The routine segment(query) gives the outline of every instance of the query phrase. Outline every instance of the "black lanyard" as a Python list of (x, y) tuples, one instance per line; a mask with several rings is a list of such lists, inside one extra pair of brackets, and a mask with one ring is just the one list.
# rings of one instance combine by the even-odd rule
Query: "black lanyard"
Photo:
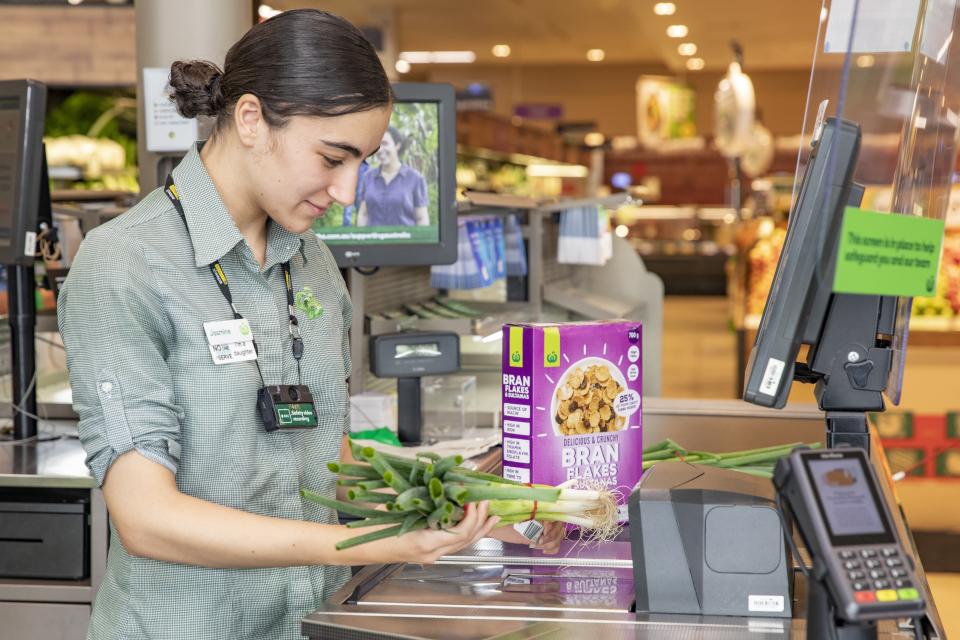
[[(292, 354), (297, 364), (298, 374), (298, 381), (301, 377), (300, 363), (304, 350), (304, 344), (300, 333), (298, 320), (295, 314), (295, 303), (290, 264), (288, 260), (282, 264), (284, 281), (288, 306), (289, 323), (288, 327), (292, 342)], [(216, 281), (221, 293), (230, 306), (236, 320), (244, 319), (234, 304), (227, 277), (218, 259), (209, 265), (209, 267)], [(189, 235), (190, 232), (183, 207), (178, 194), (172, 175), (168, 175), (165, 184), (165, 193), (181, 217)], [(263, 383), (263, 377), (258, 360), (254, 360), (258, 370)], [(251, 340), (255, 351), (259, 356), (258, 348), (255, 340)]]

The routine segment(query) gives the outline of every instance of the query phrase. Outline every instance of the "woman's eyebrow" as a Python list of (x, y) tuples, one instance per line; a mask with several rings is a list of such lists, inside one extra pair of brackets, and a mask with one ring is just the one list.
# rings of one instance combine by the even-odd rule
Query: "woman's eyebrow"
[(348, 143), (335, 141), (321, 140), (322, 143), (328, 146), (343, 150), (358, 158), (362, 157), (362, 152), (356, 147)]
[(368, 159), (373, 156), (379, 151), (381, 147), (379, 146), (369, 154), (366, 156), (365, 160)]

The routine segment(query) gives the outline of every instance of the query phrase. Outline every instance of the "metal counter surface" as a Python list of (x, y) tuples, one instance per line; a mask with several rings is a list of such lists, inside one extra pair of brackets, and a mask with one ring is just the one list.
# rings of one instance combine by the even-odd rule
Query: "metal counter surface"
[[(108, 539), (108, 517), (104, 497), (85, 464), (85, 453), (76, 433), (76, 421), (56, 421), (51, 428), (45, 426), (40, 433), (41, 439), (15, 444), (0, 440), (0, 490), (9, 489), (22, 494), (26, 492), (43, 497), (47, 489), (84, 489), (89, 491), (90, 499), (89, 526), (89, 578), (82, 580), (15, 579), (0, 578), (0, 602), (33, 603), (68, 603), (90, 605), (105, 573)], [(56, 440), (44, 440), (51, 436), (58, 436)]]
[[(387, 565), (364, 567), (349, 583), (302, 621), (302, 633), (311, 639), (348, 640), (370, 639), (479, 640), (534, 638), (546, 640), (661, 639), (805, 638), (805, 579), (795, 576), (794, 619), (691, 616), (629, 613), (633, 598), (632, 562), (626, 541), (576, 548), (569, 542), (557, 557), (486, 539), (474, 547), (445, 558), (433, 566)], [(725, 451), (765, 446), (791, 441), (824, 442), (824, 415), (811, 405), (779, 411), (762, 409), (737, 401), (700, 401), (644, 399), (644, 440), (650, 444), (668, 436), (692, 449)], [(883, 482), (883, 489), (904, 540), (911, 540), (890, 482)], [(914, 638), (912, 630), (899, 630), (896, 622), (881, 623), (880, 638)], [(930, 617), (942, 637), (942, 629), (919, 562), (916, 570), (930, 604)], [(879, 441), (875, 440), (874, 452), (879, 451)], [(881, 456), (873, 462), (882, 467)]]
[(96, 483), (85, 464), (85, 453), (80, 442), (76, 437), (76, 423), (65, 422), (56, 424), (52, 431), (42, 430), (41, 437), (52, 435), (59, 436), (54, 440), (37, 440), (16, 444), (0, 441), (0, 486), (19, 487), (96, 488)]
[[(795, 581), (794, 605), (798, 618), (692, 616), (630, 613), (634, 595), (632, 570), (629, 565), (629, 542), (621, 541), (592, 546), (568, 542), (557, 556), (547, 556), (523, 547), (486, 539), (474, 547), (431, 566), (399, 565), (366, 568), (303, 622), (303, 633), (311, 638), (337, 640), (413, 638), (455, 640), (532, 638), (555, 640), (580, 638), (605, 639), (629, 639), (689, 638), (722, 640), (746, 637), (760, 639), (805, 638), (805, 592), (802, 578)], [(912, 632), (899, 631), (895, 622), (882, 623), (880, 638), (912, 638)]]

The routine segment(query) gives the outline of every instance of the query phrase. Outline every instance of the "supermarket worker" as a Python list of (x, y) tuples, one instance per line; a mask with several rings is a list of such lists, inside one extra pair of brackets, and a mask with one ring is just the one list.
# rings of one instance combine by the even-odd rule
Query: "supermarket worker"
[[(300, 637), (298, 621), (347, 581), (353, 564), (433, 561), (487, 536), (497, 523), (484, 504), (473, 506), (452, 533), (425, 530), (337, 552), (334, 544), (357, 533), (337, 524), (336, 513), (300, 498), (301, 487), (333, 497), (336, 483), (326, 464), (349, 454), (347, 449), (350, 301), (332, 254), (308, 230), (331, 203), (352, 204), (360, 164), (379, 147), (391, 113), (391, 88), (374, 50), (357, 29), (341, 18), (315, 10), (294, 10), (256, 25), (228, 51), (223, 72), (208, 62), (176, 62), (171, 69), (172, 98), (183, 116), (212, 116), (217, 122), (210, 140), (190, 150), (166, 183), (121, 217), (93, 230), (83, 242), (59, 299), (58, 314), (87, 464), (104, 492), (111, 519), (111, 541), (106, 575), (93, 604), (90, 639), (151, 639), (256, 640)], [(307, 386), (316, 404), (316, 427), (268, 431), (256, 408), (260, 388), (275, 384)], [(563, 526), (550, 528), (538, 546), (556, 549)], [(504, 527), (508, 540), (520, 535)]]

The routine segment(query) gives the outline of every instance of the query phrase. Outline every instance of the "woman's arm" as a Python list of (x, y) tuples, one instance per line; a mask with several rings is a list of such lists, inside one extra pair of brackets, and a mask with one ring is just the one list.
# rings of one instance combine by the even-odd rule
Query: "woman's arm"
[(360, 227), (367, 226), (367, 211), (366, 200), (364, 200), (359, 203), (357, 210), (357, 221), (356, 226)]
[(226, 507), (184, 494), (178, 490), (173, 473), (135, 451), (122, 454), (109, 468), (103, 487), (109, 513), (125, 548), (130, 554), (169, 562), (219, 568), (244, 568), (311, 565), (353, 565), (403, 562), (428, 563), (471, 544), (488, 534), (500, 520), (496, 517), (488, 518), (485, 502), (469, 509), (462, 522), (450, 531), (420, 531), (340, 551), (335, 550), (335, 543), (362, 533), (342, 526), (268, 517)]
[(415, 218), (417, 226), (429, 226), (430, 222), (428, 209), (424, 206), (425, 207), (415, 207)]

